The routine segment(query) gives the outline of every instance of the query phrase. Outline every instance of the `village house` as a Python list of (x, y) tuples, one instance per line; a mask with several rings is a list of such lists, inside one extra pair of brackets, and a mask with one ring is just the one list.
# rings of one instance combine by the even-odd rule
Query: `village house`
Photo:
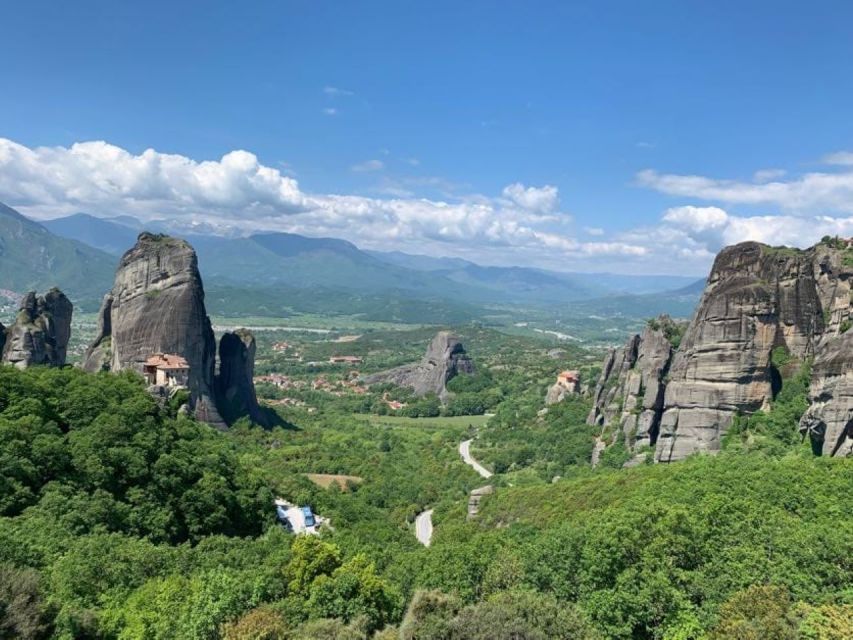
[(574, 370), (567, 370), (559, 373), (557, 377), (557, 384), (561, 386), (571, 393), (578, 393), (580, 386), (580, 376), (578, 371)]
[(179, 387), (187, 385), (190, 368), (185, 358), (179, 355), (173, 354), (156, 353), (150, 356), (143, 364), (143, 374), (148, 384), (169, 387)]

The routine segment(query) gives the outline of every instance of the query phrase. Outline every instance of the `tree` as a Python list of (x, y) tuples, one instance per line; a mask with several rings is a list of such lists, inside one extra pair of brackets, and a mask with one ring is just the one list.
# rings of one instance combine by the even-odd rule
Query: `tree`
[(285, 575), (288, 582), (288, 590), (291, 594), (309, 597), (311, 585), (318, 576), (329, 575), (341, 565), (341, 556), (339, 548), (333, 544), (327, 543), (314, 536), (305, 535), (296, 537), (291, 548), (291, 558), (285, 568)]
[(285, 640), (289, 637), (288, 628), (282, 615), (269, 606), (261, 606), (246, 613), (236, 620), (223, 626), (221, 632), (222, 640)]
[(349, 621), (359, 617), (365, 618), (368, 632), (376, 630), (398, 617), (401, 599), (398, 593), (376, 574), (375, 567), (364, 554), (358, 554), (336, 569), (331, 575), (319, 575), (311, 586), (307, 608), (310, 617), (321, 618), (339, 618), (345, 621)]
[(718, 623), (712, 628), (708, 636), (709, 640), (796, 640), (798, 635), (797, 630), (797, 621), (792, 609), (792, 605), (789, 593), (784, 587), (755, 585), (733, 595), (720, 607)]
[(0, 639), (36, 640), (48, 637), (50, 630), (50, 612), (41, 594), (39, 573), (30, 569), (19, 569), (3, 564), (0, 568)]

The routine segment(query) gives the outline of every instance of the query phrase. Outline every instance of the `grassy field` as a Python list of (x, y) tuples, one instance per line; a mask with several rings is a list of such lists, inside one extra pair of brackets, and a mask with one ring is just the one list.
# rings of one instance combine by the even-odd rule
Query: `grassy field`
[(322, 488), (326, 489), (333, 485), (337, 485), (341, 491), (347, 490), (347, 483), (360, 484), (364, 479), (360, 476), (337, 474), (305, 473), (304, 475), (313, 483)]
[(478, 428), (486, 425), (490, 417), (485, 415), (463, 416), (455, 416), (428, 418), (412, 418), (400, 416), (387, 416), (369, 415), (366, 416), (371, 424), (386, 426), (400, 426), (420, 428), (430, 428), (463, 427), (471, 426)]

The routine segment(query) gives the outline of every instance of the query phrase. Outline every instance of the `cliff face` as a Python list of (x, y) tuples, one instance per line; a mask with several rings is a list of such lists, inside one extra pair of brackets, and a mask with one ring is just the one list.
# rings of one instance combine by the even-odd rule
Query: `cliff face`
[(255, 339), (252, 333), (245, 329), (238, 329), (233, 332), (227, 332), (221, 337), (219, 345), (219, 371), (215, 380), (216, 400), (220, 413), (225, 420), (230, 423), (243, 416), (247, 416), (256, 423), (267, 427), (265, 417), (258, 403), (253, 381), (254, 369), (254, 360), (256, 348)]
[(621, 435), (628, 446), (635, 449), (656, 443), (662, 411), (666, 380), (674, 350), (672, 344), (678, 340), (683, 327), (665, 315), (648, 323), (643, 333), (632, 336), (622, 349), (610, 351), (593, 395), (594, 404), (587, 421), (590, 425), (614, 426), (613, 439)]
[(810, 406), (800, 421), (800, 431), (809, 437), (814, 451), (823, 455), (836, 456), (845, 456), (853, 454), (853, 331), (821, 345), (816, 356), (812, 372), (812, 382), (809, 395)]
[(215, 362), (215, 338), (204, 305), (204, 294), (195, 251), (185, 241), (161, 235), (142, 233), (134, 247), (124, 254), (118, 266), (112, 291), (104, 298), (99, 320), (100, 333), (87, 353), (84, 368), (90, 371), (104, 369), (116, 371), (130, 368), (141, 371), (143, 362), (154, 353), (178, 354), (186, 359), (190, 368), (187, 386), (190, 391), (191, 407), (200, 419), (216, 424), (223, 423), (213, 401), (213, 382)]
[(33, 365), (61, 366), (65, 364), (68, 342), (70, 337), (73, 308), (72, 304), (62, 292), (55, 288), (43, 296), (37, 296), (35, 292), (28, 293), (23, 299), (14, 323), (4, 331), (0, 325), (0, 333), (4, 334), (0, 340), (0, 350), (2, 361), (23, 368)]
[[(667, 462), (681, 459), (695, 452), (715, 452), (736, 415), (767, 409), (781, 386), (781, 373), (773, 364), (772, 355), (777, 349), (803, 362), (814, 358), (809, 409), (802, 419), (801, 430), (811, 436), (815, 449), (832, 456), (850, 453), (853, 410), (853, 335), (844, 333), (851, 327), (851, 279), (853, 275), (853, 245), (831, 239), (807, 250), (771, 247), (750, 241), (726, 248), (716, 258), (699, 305), (667, 369), (656, 365), (644, 374), (638, 368), (639, 352), (651, 336), (633, 337), (622, 351), (612, 353), (606, 361), (589, 422), (606, 426), (616, 421), (627, 434), (635, 430), (637, 443), (654, 444), (656, 461)], [(642, 395), (642, 407), (635, 407), (636, 419), (625, 413), (633, 409), (632, 390), (642, 385), (643, 375), (653, 381)], [(648, 362), (665, 362), (665, 349), (649, 346), (654, 355)]]
[[(190, 407), (198, 419), (219, 426), (225, 425), (215, 402), (215, 380), (216, 340), (204, 305), (204, 292), (195, 252), (187, 242), (169, 236), (141, 233), (134, 247), (124, 254), (117, 269), (113, 289), (105, 296), (99, 315), (99, 333), (86, 354), (84, 368), (89, 371), (130, 369), (141, 371), (143, 362), (155, 353), (177, 354), (185, 358), (189, 366), (187, 385), (190, 392)], [(225, 367), (230, 408), (237, 406), (257, 408), (251, 377), (254, 353), (254, 338), (250, 349), (232, 356), (230, 337), (223, 352), (229, 357)], [(243, 364), (240, 371), (237, 367), (237, 359), (250, 357), (252, 365)], [(232, 383), (248, 370), (249, 378), (235, 387)]]
[(810, 357), (824, 329), (822, 307), (814, 275), (814, 252), (772, 248), (756, 243), (745, 243), (725, 249), (717, 256), (700, 303), (673, 362), (664, 402), (665, 407), (655, 454), (656, 461), (679, 460), (696, 451), (717, 451), (721, 440), (737, 412), (750, 413), (767, 407), (780, 386), (779, 372), (771, 366), (771, 351), (780, 347), (798, 359)]
[(366, 385), (387, 382), (413, 389), (415, 395), (423, 396), (434, 392), (442, 401), (446, 400), (449, 394), (446, 387), (447, 382), (459, 373), (474, 373), (473, 363), (465, 352), (463, 345), (457, 337), (446, 331), (441, 331), (433, 338), (422, 360), (418, 363), (401, 367), (369, 376), (365, 380)]

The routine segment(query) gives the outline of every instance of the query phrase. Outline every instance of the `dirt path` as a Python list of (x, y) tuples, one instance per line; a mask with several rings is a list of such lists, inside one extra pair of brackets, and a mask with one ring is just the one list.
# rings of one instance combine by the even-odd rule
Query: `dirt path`
[(459, 452), (464, 462), (469, 465), (483, 478), (489, 478), (494, 474), (484, 467), (471, 456), (470, 447), (472, 440), (470, 439), (460, 443), (459, 448)]
[(416, 537), (423, 545), (429, 547), (430, 545), (433, 532), (432, 517), (433, 509), (429, 509), (418, 514), (415, 520)]

